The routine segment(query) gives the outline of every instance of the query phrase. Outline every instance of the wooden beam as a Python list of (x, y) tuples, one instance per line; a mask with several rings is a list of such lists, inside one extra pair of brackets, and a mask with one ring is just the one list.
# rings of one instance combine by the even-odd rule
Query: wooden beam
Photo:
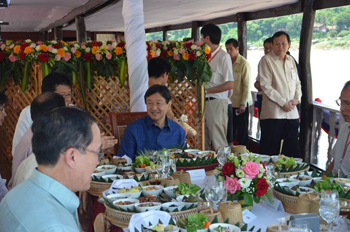
[(315, 3), (315, 8), (316, 10), (330, 8), (339, 7), (343, 6), (350, 5), (350, 1), (348, 0), (317, 0)]
[(199, 41), (201, 37), (200, 36), (199, 28), (198, 23), (199, 25), (198, 21), (194, 21), (192, 22), (191, 33), (191, 38), (192, 38), (194, 42), (198, 42)]
[(62, 27), (63, 26), (57, 26), (59, 27), (55, 27), (54, 30), (54, 36), (55, 40), (63, 40)]
[(247, 21), (251, 20), (255, 20), (259, 19), (276, 17), (294, 14), (301, 13), (302, 11), (302, 7), (300, 1), (299, 2), (274, 8), (252, 12), (247, 12), (246, 15), (246, 19)]
[(77, 37), (76, 35), (77, 39), (78, 42), (82, 42), (86, 41), (87, 37), (87, 35), (86, 30), (84, 16), (83, 18), (80, 14), (79, 16), (76, 16), (75, 18)]
[[(192, 24), (190, 21), (189, 23), (187, 23), (176, 25), (171, 25), (167, 26), (168, 31), (175, 30), (179, 30), (184, 29), (191, 28)], [(163, 31), (164, 27), (162, 26), (163, 27), (158, 27), (146, 29), (146, 33), (150, 33)]]
[(310, 58), (311, 49), (313, 33), (313, 29), (315, 18), (316, 11), (315, 10), (315, 0), (305, 0), (304, 10), (303, 14), (302, 27), (300, 37), (299, 58), (299, 62), (301, 75), (300, 77), (302, 90), (301, 111), (300, 135), (299, 140), (301, 156), (306, 162), (310, 162), (311, 154), (312, 127), (313, 117), (312, 80)]
[(162, 31), (163, 33), (163, 41), (166, 41), (167, 40), (168, 28), (166, 25), (165, 28), (164, 26)]
[(239, 52), (243, 57), (247, 58), (247, 29), (245, 17), (245, 13), (239, 13), (237, 14), (238, 28), (238, 38), (239, 48)]

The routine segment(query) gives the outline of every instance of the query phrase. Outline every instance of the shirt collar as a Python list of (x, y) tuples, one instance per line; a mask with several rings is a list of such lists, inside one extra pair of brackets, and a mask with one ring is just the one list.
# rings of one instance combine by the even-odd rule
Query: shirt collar
[(234, 65), (236, 64), (240, 64), (242, 60), (242, 56), (239, 54), (237, 54), (237, 57), (235, 62)]
[(219, 45), (216, 50), (211, 52), (212, 54), (212, 55), (217, 53), (221, 47), (220, 45)]
[(37, 170), (37, 168), (36, 168), (30, 178), (31, 181), (35, 184), (43, 189), (49, 193), (64, 207), (72, 214), (76, 211), (79, 206), (79, 198), (72, 191), (62, 184), (54, 179)]
[[(153, 125), (159, 128), (150, 117), (148, 114), (146, 117), (146, 122), (145, 122), (147, 129), (150, 129), (152, 125)], [(168, 119), (166, 115), (165, 119), (165, 123), (164, 128), (167, 127), (171, 130), (171, 126), (168, 122)]]
[[(279, 59), (280, 59), (280, 57), (276, 55), (272, 50), (269, 54), (271, 54), (271, 55), (274, 60), (275, 61)], [(290, 57), (287, 53), (286, 56), (286, 60), (289, 60)]]

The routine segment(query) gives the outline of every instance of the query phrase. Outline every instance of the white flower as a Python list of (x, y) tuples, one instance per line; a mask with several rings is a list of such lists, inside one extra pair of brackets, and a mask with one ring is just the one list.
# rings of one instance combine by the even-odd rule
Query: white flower
[(168, 45), (170, 43), (168, 41), (164, 41), (163, 40), (162, 45)]
[(113, 48), (116, 48), (117, 44), (116, 42), (113, 42), (112, 45)]
[(179, 50), (178, 49), (174, 49), (174, 54), (179, 54)]
[(80, 45), (78, 44), (74, 44), (74, 47), (77, 49), (81, 48), (80, 47)]
[(187, 115), (181, 115), (179, 120), (182, 122), (187, 122), (188, 120), (188, 119)]
[(244, 171), (242, 169), (238, 169), (237, 167), (236, 172), (236, 176), (239, 178), (243, 178), (245, 175)]
[(89, 53), (91, 49), (89, 47), (85, 49), (85, 52)]
[(161, 50), (159, 49), (156, 50), (157, 56), (160, 56)]
[(197, 57), (201, 56), (201, 51), (197, 51), (196, 54)]
[(245, 156), (241, 156), (242, 163), (243, 167), (249, 160), (249, 157)]
[(259, 172), (260, 173), (264, 173), (265, 171), (265, 169), (263, 165), (261, 164), (260, 163)]
[(63, 47), (63, 50), (67, 52), (68, 50), (68, 48), (67, 47)]
[(51, 43), (56, 44), (58, 42), (56, 40), (52, 40)]
[(39, 51), (41, 46), (39, 45), (37, 46), (36, 46), (35, 50), (38, 51)]
[(246, 188), (250, 186), (251, 180), (252, 179), (244, 178), (240, 178), (242, 179), (238, 179), (240, 180), (238, 181), (241, 186), (241, 188)]
[(54, 48), (52, 51), (52, 53), (56, 54), (58, 50)]
[(191, 49), (194, 50), (197, 48), (197, 44), (196, 46), (195, 44), (191, 46)]
[(30, 43), (33, 42), (29, 39), (25, 40), (26, 43)]

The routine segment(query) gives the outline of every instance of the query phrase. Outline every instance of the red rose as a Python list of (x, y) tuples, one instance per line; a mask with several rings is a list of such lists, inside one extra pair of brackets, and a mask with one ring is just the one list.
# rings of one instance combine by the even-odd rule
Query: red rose
[(194, 44), (191, 42), (187, 42), (185, 46), (186, 46), (187, 49), (191, 49), (191, 46)]
[(147, 48), (147, 50), (151, 50), (151, 48), (150, 44), (146, 42)]
[(26, 56), (27, 55), (23, 52), (22, 51), (19, 55), (19, 56), (21, 60), (25, 60)]
[(60, 44), (57, 43), (52, 46), (56, 49), (57, 49), (61, 48)]
[(167, 52), (165, 51), (161, 51), (160, 56), (164, 58), (166, 58), (167, 54)]
[(1, 62), (5, 59), (6, 55), (2, 52), (0, 52), (0, 62)]
[(92, 61), (93, 57), (92, 57), (91, 53), (85, 53), (84, 55), (85, 61), (89, 62)]
[(27, 43), (21, 43), (21, 47), (20, 45), (21, 49), (21, 51), (24, 51), (27, 46), (28, 46)]
[(117, 47), (125, 47), (125, 42), (121, 41), (123, 42), (119, 42), (117, 45)]
[(224, 177), (229, 176), (234, 174), (235, 168), (234, 164), (232, 162), (228, 162), (224, 164), (222, 168), (222, 173)]
[(195, 53), (192, 51), (191, 50), (189, 57), (190, 60), (194, 60), (196, 57)]
[(207, 54), (206, 53), (206, 58), (208, 62), (211, 57), (211, 53)]
[(97, 46), (99, 46), (97, 47), (102, 46), (102, 42), (100, 42), (94, 41), (91, 46), (92, 47)]
[(44, 63), (48, 61), (50, 57), (49, 56), (47, 53), (42, 53), (38, 55), (38, 58), (40, 62)]
[(260, 164), (262, 164), (265, 171), (264, 171), (263, 175), (266, 176), (267, 176), (266, 172), (266, 168), (265, 164), (261, 161), (260, 160)]
[(148, 51), (147, 58), (149, 61), (152, 57), (151, 53), (149, 52)]
[(159, 49), (161, 48), (159, 43), (156, 43), (156, 48), (160, 48)]
[(269, 185), (266, 180), (265, 178), (260, 178), (259, 180), (258, 178), (257, 185), (257, 189), (255, 193), (256, 196), (259, 197), (265, 195), (268, 189)]

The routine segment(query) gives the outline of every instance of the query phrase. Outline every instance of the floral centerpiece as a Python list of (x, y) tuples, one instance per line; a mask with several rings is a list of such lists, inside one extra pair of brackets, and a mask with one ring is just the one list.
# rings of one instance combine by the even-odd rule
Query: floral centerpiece
[(223, 181), (227, 191), (228, 195), (231, 195), (231, 202), (235, 199), (244, 198), (245, 204), (252, 206), (253, 202), (259, 203), (260, 199), (265, 196), (271, 201), (271, 196), (268, 190), (270, 186), (268, 182), (269, 181), (266, 173), (266, 168), (262, 161), (260, 163), (260, 157), (256, 157), (251, 154), (248, 156), (232, 156), (228, 157), (228, 161), (224, 164), (217, 178), (219, 181)]

